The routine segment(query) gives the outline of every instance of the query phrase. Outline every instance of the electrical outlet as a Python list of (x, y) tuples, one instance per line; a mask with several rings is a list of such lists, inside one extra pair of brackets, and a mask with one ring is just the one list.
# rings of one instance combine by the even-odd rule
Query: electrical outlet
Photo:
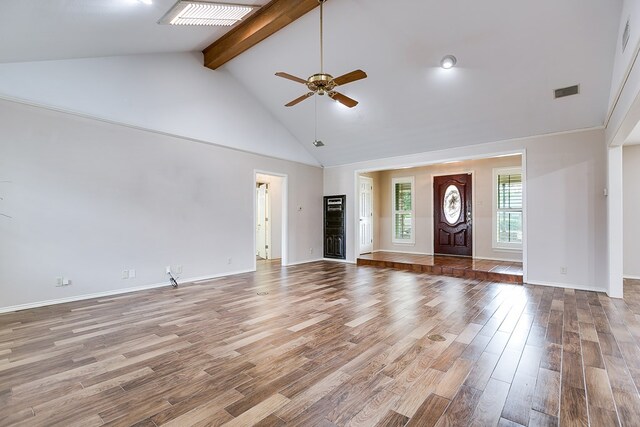
[(313, 248), (310, 247), (309, 250), (309, 254), (312, 254), (313, 252)]
[(56, 286), (59, 287), (63, 286), (63, 277), (56, 277)]
[(182, 274), (183, 268), (183, 266), (181, 265), (177, 265), (175, 269), (176, 273), (178, 274)]
[(171, 266), (166, 266), (166, 274), (171, 274), (172, 270), (171, 271)]
[(128, 279), (129, 277), (129, 270), (123, 270), (122, 275), (122, 279)]
[(232, 264), (232, 258), (228, 258), (227, 260), (227, 264), (230, 264), (228, 265)]
[(62, 286), (67, 286), (71, 285), (71, 280), (66, 278), (63, 278), (62, 282)]
[(567, 268), (565, 267), (561, 267), (560, 272), (561, 274), (566, 275), (567, 273)]
[(136, 270), (134, 269), (130, 269), (129, 272), (128, 277), (131, 278), (135, 278), (136, 276)]

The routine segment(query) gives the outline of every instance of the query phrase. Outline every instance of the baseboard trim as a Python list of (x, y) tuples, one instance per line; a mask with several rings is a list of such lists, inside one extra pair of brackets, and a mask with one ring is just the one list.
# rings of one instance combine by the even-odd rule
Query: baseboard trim
[(496, 261), (507, 262), (522, 262), (522, 260), (517, 260), (509, 259), (494, 257), (473, 257), (473, 259), (480, 260)]
[(635, 280), (640, 280), (640, 277), (628, 275), (624, 275), (623, 277), (624, 279)]
[[(171, 286), (167, 280), (166, 282), (158, 283), (127, 288), (122, 288), (114, 290), (68, 297), (58, 299), (41, 301), (5, 307), (0, 307), (0, 314), (13, 312), (23, 310), (48, 306), (90, 299), (117, 295)], [(254, 269), (236, 271), (216, 274), (190, 278), (179, 279), (177, 283), (182, 284), (198, 282), (234, 275), (247, 273), (255, 271)]]
[(391, 250), (380, 249), (372, 251), (372, 253), (380, 252), (389, 253), (400, 253), (404, 254), (421, 255), (427, 255), (431, 256), (435, 255), (433, 253), (417, 252), (408, 251), (396, 250)]
[(343, 259), (324, 258), (322, 260), (324, 261), (340, 263), (353, 264), (357, 264), (355, 263), (357, 262), (344, 259)]
[(526, 286), (527, 284), (541, 286), (546, 286), (559, 288), (589, 291), (606, 293), (608, 291), (605, 289), (598, 289), (590, 288), (578, 285), (570, 284), (566, 284), (553, 282), (543, 281), (529, 280), (524, 283)]
[(315, 259), (300, 261), (289, 263), (284, 267), (292, 266), (295, 266), (303, 264), (311, 263), (325, 260), (322, 258), (318, 258), (316, 259)]

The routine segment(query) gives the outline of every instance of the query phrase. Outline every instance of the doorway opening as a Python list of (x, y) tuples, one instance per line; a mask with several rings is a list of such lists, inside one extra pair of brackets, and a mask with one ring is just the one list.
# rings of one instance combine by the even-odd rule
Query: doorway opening
[(255, 267), (260, 263), (273, 262), (281, 262), (282, 265), (286, 265), (287, 244), (287, 179), (286, 175), (260, 171), (254, 171), (254, 249)]
[(273, 258), (270, 250), (272, 245), (271, 242), (271, 225), (270, 221), (271, 213), (269, 186), (269, 183), (258, 182), (256, 184), (256, 252), (257, 260), (264, 260)]
[(636, 220), (640, 215), (640, 199), (637, 195), (637, 184), (640, 180), (640, 124), (638, 124), (622, 147), (622, 249), (622, 258), (623, 294), (629, 295), (640, 290), (640, 264), (638, 256), (640, 252), (640, 223)]
[[(465, 274), (465, 277), (494, 278), (493, 273), (505, 275), (503, 282), (522, 283), (526, 270), (526, 170), (523, 152), (490, 155), (462, 160), (420, 165), (401, 166), (392, 169), (356, 171), (357, 206), (355, 250), (358, 264), (391, 266), (439, 274), (457, 269), (456, 274)], [(371, 235), (366, 221), (369, 213)]]

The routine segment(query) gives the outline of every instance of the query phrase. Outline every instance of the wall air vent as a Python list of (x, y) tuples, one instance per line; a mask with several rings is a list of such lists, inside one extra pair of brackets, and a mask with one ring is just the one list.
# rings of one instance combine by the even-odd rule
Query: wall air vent
[(571, 86), (563, 88), (555, 89), (554, 92), (554, 98), (556, 99), (565, 97), (579, 94), (579, 85), (573, 85), (575, 86)]
[(230, 26), (241, 20), (255, 9), (257, 10), (258, 6), (204, 1), (192, 1), (180, 0), (157, 22), (161, 24), (191, 26)]
[(624, 52), (628, 43), (630, 35), (630, 18), (628, 18), (626, 22), (624, 30), (622, 36), (622, 41), (621, 39), (622, 45), (622, 52)]

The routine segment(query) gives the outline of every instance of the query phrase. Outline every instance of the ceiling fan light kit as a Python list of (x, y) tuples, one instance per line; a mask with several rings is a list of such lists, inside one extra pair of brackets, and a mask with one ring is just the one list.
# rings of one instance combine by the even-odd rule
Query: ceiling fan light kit
[(314, 74), (305, 80), (287, 73), (277, 71), (276, 76), (284, 78), (306, 85), (310, 92), (303, 95), (284, 105), (290, 107), (295, 105), (316, 94), (323, 96), (325, 94), (334, 100), (350, 108), (355, 107), (359, 102), (345, 95), (334, 90), (335, 88), (367, 77), (366, 73), (361, 70), (356, 70), (335, 78), (330, 74), (324, 73), (323, 36), (323, 5), (326, 0), (318, 0), (320, 4), (320, 73)]

